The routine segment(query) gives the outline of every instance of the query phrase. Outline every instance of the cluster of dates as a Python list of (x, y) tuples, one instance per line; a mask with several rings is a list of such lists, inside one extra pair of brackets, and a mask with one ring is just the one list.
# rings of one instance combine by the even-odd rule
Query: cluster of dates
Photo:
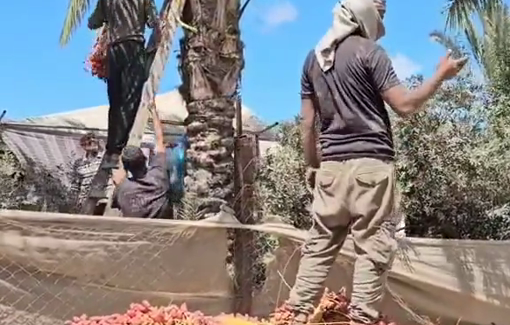
[(94, 76), (104, 81), (108, 78), (107, 59), (108, 38), (105, 27), (99, 33), (94, 44), (93, 48), (86, 61), (86, 70), (90, 72)]
[(164, 307), (153, 307), (146, 300), (140, 304), (132, 304), (127, 312), (123, 314), (116, 314), (105, 316), (96, 316), (90, 317), (83, 315), (80, 317), (76, 317), (71, 321), (67, 322), (68, 325), (218, 325), (218, 322), (212, 317), (206, 316), (200, 312), (192, 312), (188, 310), (185, 304), (179, 306), (175, 305), (171, 305)]
[[(235, 315), (222, 315), (214, 317), (206, 316), (202, 313), (198, 311), (194, 312), (189, 311), (185, 304), (179, 306), (175, 305), (171, 305), (164, 307), (152, 307), (149, 302), (145, 301), (140, 304), (132, 304), (127, 312), (123, 314), (116, 314), (105, 316), (96, 316), (90, 317), (83, 315), (80, 317), (76, 317), (71, 321), (67, 322), (67, 325), (270, 325), (291, 325), (294, 320), (294, 313), (292, 307), (286, 303), (276, 309), (269, 320), (254, 318), (249, 316)], [(315, 312), (308, 319), (309, 324), (349, 324), (348, 311), (348, 307), (350, 302), (345, 293), (344, 288), (337, 292), (333, 292), (326, 289)], [(396, 322), (392, 322), (385, 318), (382, 318), (373, 325), (396, 325)]]
[[(336, 292), (330, 291), (326, 289), (321, 299), (319, 304), (312, 315), (308, 319), (308, 323), (313, 324), (349, 324), (348, 309), (350, 302), (349, 298), (346, 296), (346, 292), (343, 287), (340, 291)], [(293, 323), (294, 319), (294, 312), (291, 306), (285, 303), (276, 309), (271, 318), (271, 324), (278, 325), (289, 325)], [(396, 323), (389, 320), (384, 316), (373, 325), (396, 325)]]

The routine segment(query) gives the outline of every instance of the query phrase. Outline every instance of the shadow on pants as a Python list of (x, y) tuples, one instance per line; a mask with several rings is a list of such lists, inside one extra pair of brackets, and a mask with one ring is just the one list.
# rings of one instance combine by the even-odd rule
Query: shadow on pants
[(108, 119), (108, 137), (105, 151), (109, 154), (120, 154), (127, 143), (140, 103), (144, 84), (147, 79), (147, 56), (144, 44), (143, 42), (126, 40), (111, 45), (108, 50), (108, 76), (107, 84), (109, 103), (110, 105)]

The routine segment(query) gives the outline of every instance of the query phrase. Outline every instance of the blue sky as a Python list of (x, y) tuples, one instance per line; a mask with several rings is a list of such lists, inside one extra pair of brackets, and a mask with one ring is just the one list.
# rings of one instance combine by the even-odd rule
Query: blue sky
[[(84, 71), (84, 61), (93, 44), (94, 34), (82, 25), (66, 48), (60, 48), (58, 40), (67, 5), (67, 0), (53, 1), (3, 1), (0, 12), (0, 30), (4, 31), (2, 38), (3, 46), (0, 63), (0, 109), (7, 109), (7, 118), (14, 119), (43, 115), (106, 104), (107, 100), (105, 84)], [(250, 108), (261, 118), (269, 122), (291, 118), (299, 112), (299, 80), (303, 61), (307, 53), (317, 42), (331, 23), (334, 0), (252, 0), (242, 20), (242, 36), (245, 43), (245, 65), (242, 87), (243, 103)], [(431, 74), (444, 50), (429, 39), (428, 34), (431, 30), (444, 28), (444, 17), (441, 12), (447, 0), (410, 1), (387, 0), (388, 11), (385, 19), (386, 35), (381, 42), (389, 54), (400, 77), (404, 78), (414, 73)], [(177, 71), (176, 52), (170, 59), (160, 92), (172, 90), (181, 82)], [(157, 0), (158, 7), (163, 2)], [(179, 45), (175, 41), (174, 50)]]

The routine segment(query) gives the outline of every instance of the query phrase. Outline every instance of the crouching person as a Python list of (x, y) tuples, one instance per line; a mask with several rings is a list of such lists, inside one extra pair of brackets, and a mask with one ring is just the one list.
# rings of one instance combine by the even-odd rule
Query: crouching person
[[(141, 148), (129, 145), (124, 148), (121, 159), (123, 168), (116, 170), (113, 175), (113, 181), (116, 187), (115, 192), (115, 203), (125, 217), (148, 218), (173, 219), (173, 211), (170, 199), (170, 187), (167, 170), (166, 153), (164, 142), (162, 125), (155, 108), (152, 111), (156, 143), (154, 155), (151, 159), (149, 164), (147, 164), (147, 158)], [(127, 172), (131, 173), (131, 177), (127, 177)]]

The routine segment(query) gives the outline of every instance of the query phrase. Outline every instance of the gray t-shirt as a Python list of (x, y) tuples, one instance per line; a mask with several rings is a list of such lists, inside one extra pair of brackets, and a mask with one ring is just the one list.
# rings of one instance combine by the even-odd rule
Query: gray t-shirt
[(155, 218), (169, 202), (169, 191), (170, 187), (166, 167), (166, 153), (157, 153), (151, 160), (148, 170), (145, 176), (141, 178), (129, 178), (120, 183), (116, 190), (116, 197), (117, 203), (123, 215), (127, 217), (148, 218)]
[(158, 23), (158, 16), (154, 0), (98, 0), (96, 7), (89, 19), (89, 28), (100, 28), (105, 22), (108, 33), (109, 41), (112, 43), (129, 40), (144, 42), (145, 25), (153, 29)]
[(400, 82), (385, 51), (373, 41), (356, 35), (352, 35), (339, 44), (335, 53), (334, 67), (326, 72), (322, 71), (316, 59), (314, 51), (310, 52), (305, 61), (301, 83), (301, 97), (312, 99), (320, 117), (321, 126), (319, 140), (321, 147), (323, 161), (340, 161), (361, 158), (373, 158), (385, 160), (394, 160), (394, 152), (392, 134), (389, 116), (381, 96), (382, 92), (399, 84)]

